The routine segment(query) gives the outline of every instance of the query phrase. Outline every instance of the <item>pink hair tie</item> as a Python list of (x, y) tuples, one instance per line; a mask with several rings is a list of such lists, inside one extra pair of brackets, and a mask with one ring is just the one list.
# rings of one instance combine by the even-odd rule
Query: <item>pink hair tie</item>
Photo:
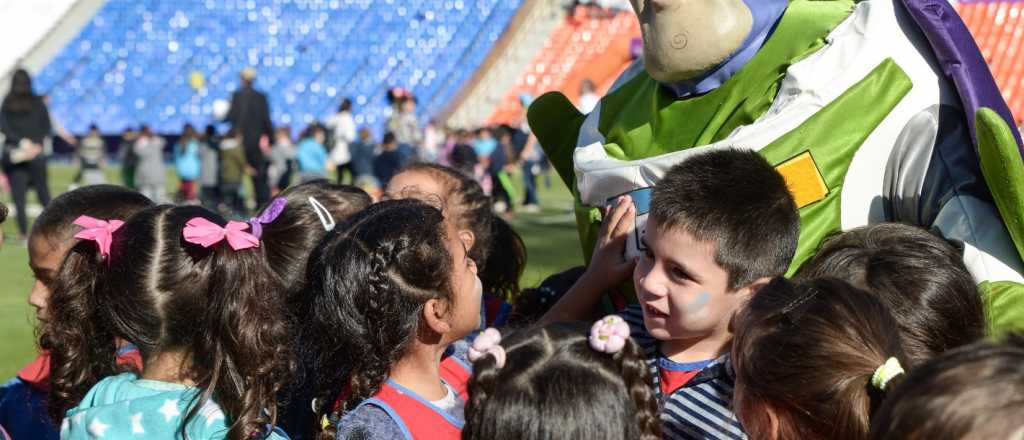
[(183, 230), (183, 237), (187, 242), (200, 245), (207, 248), (226, 239), (231, 248), (237, 251), (255, 247), (259, 247), (259, 239), (244, 230), (251, 227), (247, 222), (229, 221), (226, 226), (222, 227), (202, 217), (194, 217), (186, 223), (186, 227)]
[(501, 340), (501, 334), (496, 328), (489, 327), (476, 336), (469, 350), (469, 359), (474, 362), (478, 361), (488, 355), (495, 357), (497, 367), (501, 368), (505, 365), (506, 357), (506, 353), (500, 344)]
[(626, 341), (630, 336), (630, 329), (628, 324), (620, 316), (614, 315), (609, 315), (594, 323), (591, 329), (589, 340), (590, 345), (594, 350), (605, 353), (614, 354), (621, 350), (625, 345)]
[(98, 245), (101, 256), (105, 258), (109, 257), (112, 240), (112, 234), (125, 223), (120, 220), (110, 220), (106, 221), (94, 218), (83, 214), (72, 223), (85, 229), (77, 233), (74, 237), (79, 239), (95, 241)]

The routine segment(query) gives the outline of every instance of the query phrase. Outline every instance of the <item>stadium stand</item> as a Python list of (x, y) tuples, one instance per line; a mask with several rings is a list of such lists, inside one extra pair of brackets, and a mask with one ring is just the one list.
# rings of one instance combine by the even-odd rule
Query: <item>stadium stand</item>
[(260, 70), (256, 86), (268, 92), (275, 122), (299, 126), (332, 113), (344, 95), (352, 98), (359, 109), (357, 122), (379, 131), (390, 111), (385, 91), (396, 85), (411, 90), (419, 99), (418, 113), (423, 120), (441, 110), (482, 62), (521, 4), (520, 0), (426, 0), (412, 3), (399, 0), (274, 0), (258, 3), (252, 0), (190, 0), (171, 2), (156, 0), (109, 0), (75, 39), (62, 50), (37, 77), (38, 89), (52, 97), (52, 111), (72, 132), (83, 132), (92, 121), (104, 132), (114, 132), (139, 123), (148, 123), (158, 131), (175, 132), (186, 122), (201, 124), (209, 122), (214, 100), (227, 99), (238, 84), (238, 73), (244, 65), (254, 65)]
[(565, 18), (549, 37), (543, 48), (486, 121), (490, 124), (518, 122), (521, 112), (519, 101), (520, 94), (525, 93), (536, 96), (547, 91), (558, 90), (575, 102), (578, 98), (580, 83), (585, 79), (589, 79), (599, 86), (599, 92), (604, 92), (632, 60), (630, 47), (632, 40), (640, 35), (639, 24), (633, 12), (620, 11), (610, 18), (602, 17), (590, 17), (578, 8), (576, 13)]

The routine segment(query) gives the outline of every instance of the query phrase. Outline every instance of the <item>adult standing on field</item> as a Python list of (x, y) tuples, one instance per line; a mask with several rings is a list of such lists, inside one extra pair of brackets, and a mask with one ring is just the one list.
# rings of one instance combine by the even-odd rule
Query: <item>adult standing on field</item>
[(248, 164), (256, 171), (252, 179), (257, 205), (262, 207), (270, 198), (270, 190), (267, 163), (263, 149), (265, 145), (269, 147), (269, 143), (273, 136), (273, 126), (271, 121), (269, 105), (265, 94), (255, 89), (253, 85), (256, 77), (256, 69), (247, 66), (241, 73), (241, 87), (233, 94), (229, 110), (225, 119), (241, 134), (244, 151)]
[(10, 92), (0, 105), (0, 132), (3, 136), (2, 166), (10, 181), (11, 189), (17, 212), (17, 221), (19, 232), (19, 240), (24, 240), (28, 230), (27, 205), (27, 192), (30, 185), (34, 186), (39, 203), (45, 207), (50, 201), (46, 163), (46, 158), (43, 149), (44, 139), (53, 133), (50, 116), (46, 105), (42, 98), (33, 91), (31, 78), (25, 69), (19, 69), (13, 74)]

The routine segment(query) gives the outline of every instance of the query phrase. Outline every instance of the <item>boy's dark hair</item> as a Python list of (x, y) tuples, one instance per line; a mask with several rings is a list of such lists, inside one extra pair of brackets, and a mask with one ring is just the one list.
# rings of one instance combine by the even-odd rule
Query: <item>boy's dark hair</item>
[(385, 132), (382, 139), (382, 144), (386, 145), (394, 143), (396, 141), (396, 137), (394, 133), (390, 132)]
[(778, 276), (785, 273), (795, 253), (799, 235), (800, 219), (796, 206), (783, 178), (759, 153), (750, 150), (724, 149), (700, 154), (687, 159), (671, 168), (654, 188), (651, 203), (650, 217), (663, 230), (681, 230), (693, 236), (697, 240), (715, 243), (715, 262), (729, 272), (729, 290), (738, 289), (764, 277)]
[(279, 293), (281, 286), (269, 268), (261, 248), (234, 251), (224, 241), (207, 248), (184, 241), (182, 234), (187, 221), (198, 216), (223, 227), (228, 221), (202, 207), (162, 205), (138, 212), (113, 234), (110, 257), (101, 257), (94, 242), (80, 241), (72, 251), (84, 254), (75, 264), (63, 264), (51, 300), (50, 336), (54, 342), (52, 350), (50, 408), (52, 417), (59, 419), (67, 409), (78, 403), (90, 387), (105, 376), (115, 373), (114, 360), (117, 337), (136, 345), (145, 359), (158, 352), (184, 351), (190, 362), (187, 374), (200, 390), (179, 427), (180, 436), (210, 398), (223, 408), (230, 424), (227, 439), (246, 440), (275, 423), (278, 390), (291, 375), (292, 362)]
[[(870, 384), (873, 373), (892, 356), (904, 366), (908, 365), (893, 318), (887, 307), (875, 296), (838, 279), (824, 278), (792, 282), (780, 277), (774, 279), (752, 296), (748, 304), (736, 317), (732, 356), (736, 379), (734, 404), (738, 418), (751, 438), (810, 439), (864, 439), (868, 435), (870, 415), (880, 406), (884, 393)], [(885, 388), (890, 391), (903, 377), (898, 375)], [(775, 438), (768, 431), (773, 424), (777, 430)]]
[(507, 354), (505, 366), (497, 368), (494, 356), (487, 356), (474, 363), (474, 372), (468, 384), (469, 397), (465, 411), (466, 423), (462, 433), (462, 439), (515, 440), (566, 439), (626, 439), (655, 440), (660, 438), (658, 407), (649, 370), (642, 349), (630, 338), (622, 350), (614, 354), (598, 352), (591, 348), (588, 341), (589, 326), (560, 323), (513, 333), (500, 342)]
[(842, 279), (857, 287), (873, 293), (892, 310), (902, 337), (904, 347), (913, 365), (917, 365), (950, 349), (971, 343), (985, 336), (986, 324), (982, 302), (974, 280), (965, 266), (960, 252), (943, 239), (919, 227), (894, 223), (883, 223), (863, 227), (839, 234), (827, 239), (814, 258), (800, 269), (798, 277), (807, 278), (827, 276)]
[(880, 440), (897, 439), (1001, 439), (1018, 438), (1024, 430), (1024, 335), (1010, 335), (1004, 342), (981, 341), (947, 352), (917, 368), (907, 376), (901, 385), (892, 392), (873, 419), (871, 438)]
[[(355, 215), (325, 238), (310, 258), (310, 285), (306, 315), (305, 339), (314, 355), (311, 371), (316, 371), (315, 416), (317, 420), (328, 414), (332, 423), (378, 391), (388, 376), (392, 365), (406, 354), (421, 327), (421, 310), (429, 299), (453, 300), (451, 282), (452, 258), (447, 249), (444, 219), (440, 210), (416, 199), (399, 199), (380, 202)], [(334, 438), (334, 426), (321, 431), (321, 438)], [(341, 406), (336, 411), (333, 404), (344, 389), (346, 393)]]

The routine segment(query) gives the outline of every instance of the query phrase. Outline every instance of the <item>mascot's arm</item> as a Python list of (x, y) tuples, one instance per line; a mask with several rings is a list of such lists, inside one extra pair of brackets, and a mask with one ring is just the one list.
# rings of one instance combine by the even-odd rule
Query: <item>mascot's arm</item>
[[(956, 107), (940, 105), (923, 110), (910, 119), (899, 137), (888, 161), (883, 194), (886, 220), (919, 225), (936, 231), (946, 238), (963, 242), (963, 262), (978, 283), (984, 299), (992, 333), (1000, 334), (1012, 329), (1024, 329), (1024, 278), (1021, 274), (1024, 269), (1020, 254), (1011, 239), (1011, 232), (1001, 219), (1008, 217), (1005, 212), (1001, 215), (992, 201), (999, 198), (991, 177), (983, 179), (963, 111)], [(991, 130), (984, 136), (979, 128), (979, 151), (992, 150), (1000, 145)], [(1007, 128), (1008, 144), (1016, 155), (1016, 143)]]
[(586, 116), (579, 111), (564, 95), (558, 92), (549, 92), (536, 99), (529, 107), (527, 117), (532, 131), (535, 135), (540, 145), (567, 187), (574, 191), (573, 153), (580, 130)]
[[(996, 205), (1019, 257), (1024, 256), (1024, 163), (1011, 129), (997, 113), (987, 108), (981, 108), (976, 115), (976, 128), (982, 173), (991, 192)], [(994, 334), (999, 335), (1012, 330), (1024, 330), (1024, 286), (1020, 282), (1008, 281), (982, 282), (979, 286), (983, 293), (990, 326)]]

